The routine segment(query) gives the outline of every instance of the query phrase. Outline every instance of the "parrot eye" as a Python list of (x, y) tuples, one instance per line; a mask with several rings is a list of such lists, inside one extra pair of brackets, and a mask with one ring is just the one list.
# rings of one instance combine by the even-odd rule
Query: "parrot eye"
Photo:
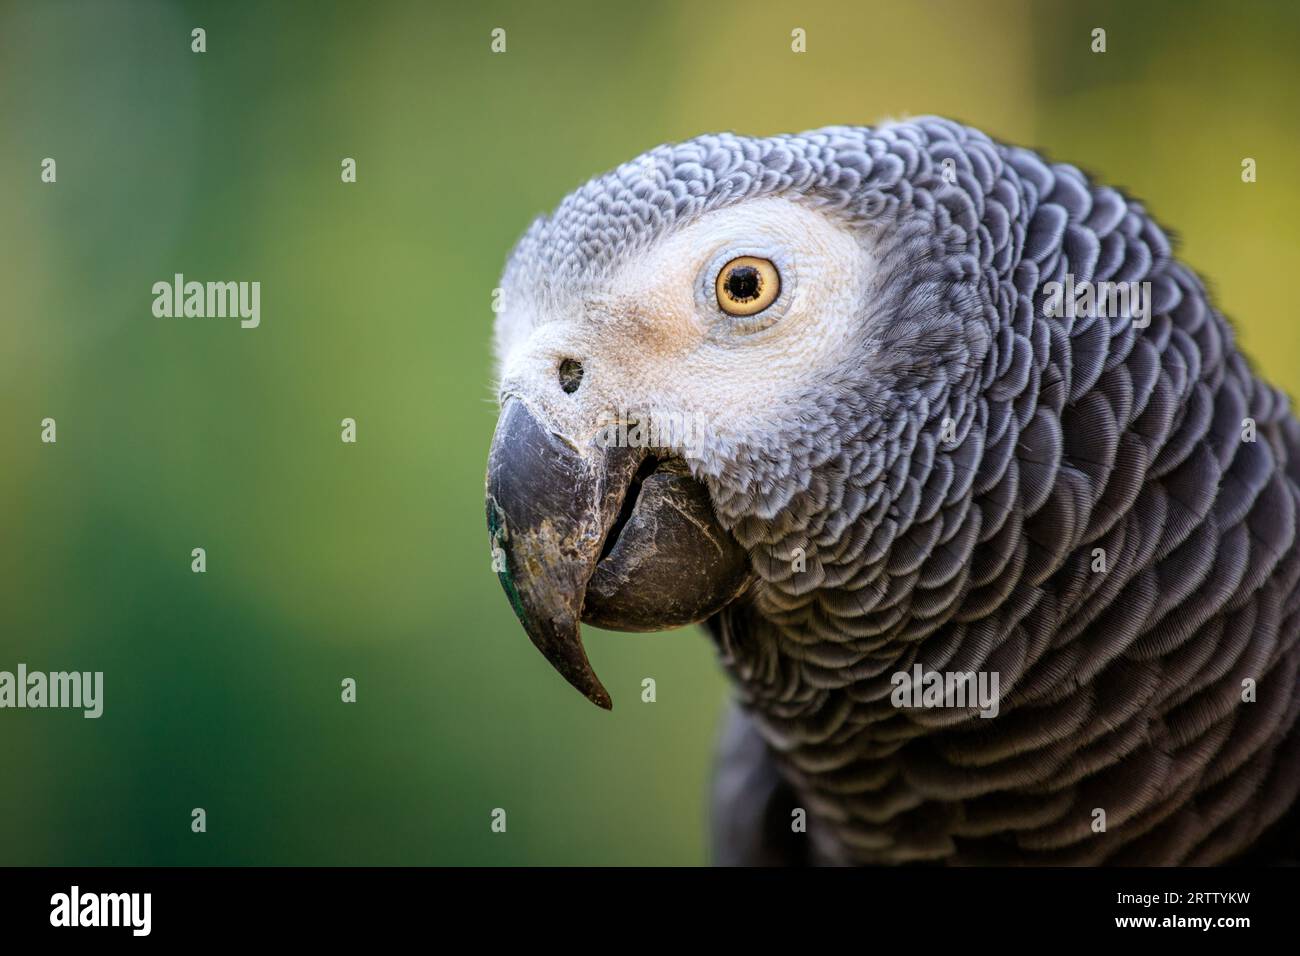
[(736, 316), (751, 316), (769, 307), (778, 297), (780, 290), (780, 276), (775, 266), (770, 260), (749, 256), (740, 256), (726, 263), (720, 271), (716, 280), (716, 293), (719, 306), (726, 313)]

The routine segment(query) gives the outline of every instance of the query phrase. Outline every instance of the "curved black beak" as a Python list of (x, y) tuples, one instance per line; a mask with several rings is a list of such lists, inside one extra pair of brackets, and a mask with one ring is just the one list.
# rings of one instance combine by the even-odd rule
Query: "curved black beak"
[(597, 454), (593, 447), (586, 456), (542, 426), (520, 400), (510, 399), (502, 410), (489, 454), (487, 478), (487, 518), (499, 579), (529, 638), (561, 675), (599, 707), (611, 709), (611, 698), (592, 669), (579, 637), (579, 623), (587, 584), (597, 564), (605, 535), (613, 524), (639, 461), (632, 449), (612, 449), (610, 454)]
[(531, 641), (566, 680), (601, 708), (611, 709), (612, 699), (592, 669), (580, 638), (580, 621), (620, 630), (658, 630), (705, 619), (744, 591), (750, 580), (746, 554), (716, 521), (705, 491), (677, 461), (661, 461), (642, 447), (575, 447), (543, 425), (519, 399), (508, 399), (502, 409), (488, 460), (486, 510), (496, 572), (515, 612)]

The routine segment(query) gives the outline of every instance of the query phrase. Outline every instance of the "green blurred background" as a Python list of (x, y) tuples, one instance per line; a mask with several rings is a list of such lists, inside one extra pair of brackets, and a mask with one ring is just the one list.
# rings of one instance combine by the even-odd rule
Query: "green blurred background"
[[(1137, 194), (1183, 238), (1183, 255), (1206, 275), (1249, 350), (1274, 382), (1300, 392), (1300, 343), (1292, 301), (1300, 210), (1296, 5), (1203, 2), (953, 3), (318, 3), (10, 2), (0, 5), (0, 666), (105, 671), (105, 716), (94, 722), (73, 711), (0, 711), (0, 864), (692, 864), (705, 862), (707, 769), (727, 688), (703, 634), (588, 636), (589, 653), (617, 703), (606, 715), (569, 688), (525, 640), (490, 570), (482, 511), (483, 463), (493, 427), (489, 303), (505, 254), (529, 221), (585, 179), (658, 144), (724, 128), (757, 135), (936, 111), (1076, 163)], [(153, 319), (151, 285), (178, 272), (197, 280), (260, 280), (262, 327), (243, 331), (235, 320)], [(58, 444), (40, 444), (40, 420), (58, 419)], [(340, 442), (339, 420), (357, 418), (359, 443)], [(208, 573), (190, 573), (191, 548), (207, 548)], [(342, 678), (358, 679), (358, 703), (340, 703)], [(357, 159), (358, 183), (340, 183), (341, 158)], [(40, 183), (42, 158), (57, 159), (58, 184)], [(658, 680), (658, 703), (639, 702), (644, 676)], [(190, 832), (191, 808), (207, 809), (208, 833)], [(492, 808), (508, 810), (507, 834), (489, 831)], [(507, 53), (488, 51), (492, 28), (507, 29)], [(190, 52), (191, 28), (207, 29), (207, 53)], [(1258, 160), (1258, 183), (1239, 180), (1245, 156)], [(1107, 28), (1108, 52), (1089, 51), (1095, 26)], [(807, 54), (789, 51), (794, 27), (807, 30)]]

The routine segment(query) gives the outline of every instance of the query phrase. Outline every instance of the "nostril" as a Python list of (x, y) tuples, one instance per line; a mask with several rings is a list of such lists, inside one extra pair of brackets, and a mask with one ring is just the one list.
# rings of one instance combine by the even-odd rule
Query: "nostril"
[(582, 363), (576, 360), (566, 358), (561, 361), (558, 368), (558, 377), (561, 388), (566, 393), (571, 394), (577, 390), (583, 378), (584, 370)]

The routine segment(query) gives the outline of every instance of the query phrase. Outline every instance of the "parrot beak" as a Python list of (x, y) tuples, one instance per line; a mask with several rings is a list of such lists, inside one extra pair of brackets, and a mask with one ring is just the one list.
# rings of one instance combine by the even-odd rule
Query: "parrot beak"
[(513, 609), (532, 642), (565, 679), (599, 707), (611, 709), (611, 698), (591, 667), (580, 637), (580, 621), (615, 630), (645, 631), (666, 629), (707, 619), (746, 590), (751, 579), (746, 553), (716, 521), (706, 490), (689, 475), (682, 461), (657, 459), (647, 448), (590, 446), (581, 450), (542, 424), (520, 400), (508, 398), (500, 415), (488, 459), (486, 509), (495, 569)]

